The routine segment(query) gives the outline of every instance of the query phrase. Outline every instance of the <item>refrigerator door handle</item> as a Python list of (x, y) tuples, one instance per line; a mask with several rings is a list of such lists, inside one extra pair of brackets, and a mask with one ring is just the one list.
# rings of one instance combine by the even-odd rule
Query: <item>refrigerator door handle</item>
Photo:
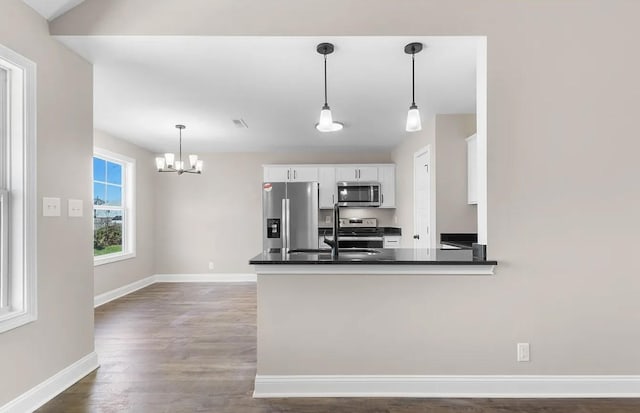
[(290, 249), (291, 245), (290, 221), (290, 199), (286, 198), (288, 199), (285, 199), (286, 205), (286, 235), (286, 246), (287, 250)]
[(286, 207), (287, 205), (286, 201), (287, 201), (284, 197), (281, 201), (282, 205), (281, 233), (282, 237), (282, 249), (288, 248), (287, 247), (287, 215), (286, 211), (287, 211)]

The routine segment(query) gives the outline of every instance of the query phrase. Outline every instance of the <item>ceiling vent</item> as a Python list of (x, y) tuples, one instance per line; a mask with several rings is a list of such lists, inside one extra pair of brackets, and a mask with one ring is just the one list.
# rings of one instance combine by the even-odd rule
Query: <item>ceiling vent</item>
[(248, 126), (244, 119), (240, 118), (241, 119), (234, 119), (232, 120), (236, 128), (248, 128)]

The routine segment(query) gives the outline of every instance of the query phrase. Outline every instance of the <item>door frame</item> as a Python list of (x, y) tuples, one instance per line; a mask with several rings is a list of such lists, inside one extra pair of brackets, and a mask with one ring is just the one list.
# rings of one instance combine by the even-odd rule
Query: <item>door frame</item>
[[(436, 229), (435, 210), (436, 204), (435, 199), (436, 195), (435, 186), (435, 170), (434, 159), (430, 143), (414, 152), (413, 159), (413, 169), (412, 173), (413, 181), (413, 232), (412, 236), (417, 233), (416, 223), (417, 223), (415, 206), (416, 202), (416, 175), (415, 177), (417, 158), (426, 153), (429, 167), (429, 234), (430, 248), (437, 248), (436, 239), (437, 230)], [(414, 248), (416, 243), (414, 239)]]

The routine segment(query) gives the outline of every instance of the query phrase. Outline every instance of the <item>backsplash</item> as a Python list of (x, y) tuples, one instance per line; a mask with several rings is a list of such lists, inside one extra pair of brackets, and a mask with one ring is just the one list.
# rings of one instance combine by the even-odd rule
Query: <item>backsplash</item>
[[(399, 225), (395, 221), (395, 209), (369, 208), (340, 208), (340, 214), (341, 218), (377, 218), (379, 227), (396, 227)], [(327, 209), (321, 209), (319, 212), (319, 226), (332, 226), (333, 210)]]

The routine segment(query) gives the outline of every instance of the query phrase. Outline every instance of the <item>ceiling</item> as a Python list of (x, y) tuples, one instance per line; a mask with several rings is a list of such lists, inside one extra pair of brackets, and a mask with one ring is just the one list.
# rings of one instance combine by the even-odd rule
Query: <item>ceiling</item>
[[(475, 95), (476, 37), (253, 37), (125, 36), (58, 36), (59, 40), (94, 64), (94, 127), (156, 152), (176, 150), (178, 133), (174, 125), (180, 122), (188, 127), (183, 133), (184, 150), (202, 152), (225, 151), (310, 151), (351, 150), (388, 151), (409, 135), (403, 128), (411, 100), (411, 58), (403, 52), (408, 42), (420, 41), (427, 47), (416, 56), (416, 102), (421, 110), (424, 126), (430, 115), (444, 113), (475, 113)], [(335, 52), (328, 56), (328, 100), (334, 119), (346, 125), (341, 132), (320, 133), (315, 128), (323, 101), (323, 57), (316, 52), (316, 44), (329, 41), (335, 44)], [(248, 126), (247, 130), (236, 128), (232, 120), (242, 118)]]
[(22, 0), (46, 19), (50, 21), (63, 14), (83, 2), (85, 0)]

